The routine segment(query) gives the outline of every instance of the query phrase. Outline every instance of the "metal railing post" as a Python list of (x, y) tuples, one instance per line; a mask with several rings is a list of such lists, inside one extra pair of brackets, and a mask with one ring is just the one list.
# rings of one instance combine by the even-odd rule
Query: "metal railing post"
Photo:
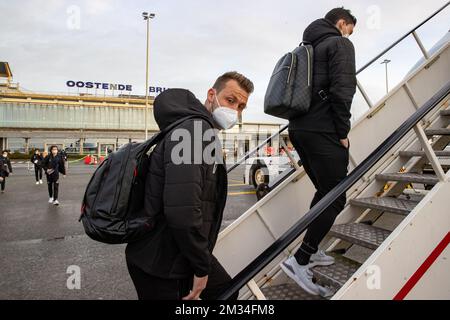
[(413, 30), (412, 34), (417, 43), (425, 58), (427, 60), (429, 59), (429, 55), (423, 44), (418, 35), (415, 30), (414, 32)]
[(373, 108), (373, 104), (359, 81), (358, 79), (357, 82), (357, 86), (361, 93), (364, 99), (368, 105), (371, 110)]

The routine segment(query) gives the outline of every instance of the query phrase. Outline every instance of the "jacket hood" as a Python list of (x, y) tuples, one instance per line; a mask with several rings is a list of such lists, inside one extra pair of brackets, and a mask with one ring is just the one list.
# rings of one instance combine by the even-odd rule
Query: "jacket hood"
[(341, 33), (336, 26), (332, 24), (329, 20), (323, 18), (316, 20), (309, 25), (305, 30), (303, 36), (303, 40), (312, 43), (314, 47), (318, 42), (330, 37), (341, 36), (343, 35)]
[(185, 117), (193, 115), (197, 115), (210, 118), (211, 123), (215, 124), (211, 114), (200, 101), (196, 98), (192, 92), (184, 89), (169, 89), (158, 95), (154, 102), (154, 117), (161, 131), (162, 130), (174, 122)]

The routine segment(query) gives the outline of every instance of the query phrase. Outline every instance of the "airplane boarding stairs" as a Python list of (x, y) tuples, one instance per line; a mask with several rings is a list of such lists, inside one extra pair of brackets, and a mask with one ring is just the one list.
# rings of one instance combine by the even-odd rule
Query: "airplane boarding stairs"
[(372, 104), (359, 83), (358, 87), (371, 108), (353, 126), (349, 136), (351, 143), (349, 177), (310, 210), (309, 205), (315, 191), (311, 182), (302, 168), (297, 166), (269, 193), (220, 234), (214, 253), (233, 278), (233, 283), (221, 298), (225, 298), (240, 289), (240, 299), (323, 299), (324, 297), (308, 295), (283, 273), (279, 265), (299, 247), (304, 232), (312, 221), (344, 191), (347, 195), (347, 203), (320, 248), (335, 257), (336, 263), (330, 266), (313, 268), (314, 277), (319, 284), (330, 289), (333, 294), (325, 298), (339, 299), (450, 298), (450, 232), (450, 212), (448, 201), (450, 194), (450, 170), (441, 162), (449, 157), (450, 123), (449, 95), (450, 91), (450, 43), (446, 43), (432, 55), (428, 55), (414, 31), (411, 32), (425, 56), (425, 61), (376, 105)]

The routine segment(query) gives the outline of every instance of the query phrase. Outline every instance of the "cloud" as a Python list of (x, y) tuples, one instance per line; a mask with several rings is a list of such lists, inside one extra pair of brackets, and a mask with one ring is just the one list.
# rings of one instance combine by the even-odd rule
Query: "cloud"
[[(67, 1), (61, 0), (36, 0), (12, 1), (0, 0), (0, 44), (1, 60), (9, 61), (16, 80), (27, 88), (38, 91), (59, 91), (66, 92), (65, 81), (69, 79), (80, 80), (90, 80), (132, 84), (137, 94), (144, 93), (145, 81), (146, 26), (141, 16), (142, 11), (155, 12), (157, 17), (151, 21), (150, 54), (150, 81), (152, 85), (189, 88), (203, 101), (207, 90), (221, 73), (231, 70), (240, 71), (254, 81), (256, 90), (249, 102), (249, 107), (244, 119), (248, 121), (261, 121), (280, 122), (281, 120), (264, 115), (262, 107), (266, 87), (275, 64), (281, 55), (291, 50), (300, 42), (304, 28), (315, 19), (321, 17), (331, 8), (343, 5), (350, 8), (359, 20), (355, 33), (351, 38), (355, 45), (358, 65), (362, 65), (445, 3), (441, 0), (429, 0), (425, 9), (422, 2), (413, 3), (405, 0), (389, 1), (337, 1), (327, 0), (305, 1), (281, 0), (277, 2), (265, 0), (229, 1), (224, 2), (200, 0), (193, 1), (171, 0), (136, 1), (94, 0)], [(421, 57), (414, 43), (409, 40), (390, 55), (392, 62), (390, 66), (392, 81), (399, 81), (414, 63), (416, 56)], [(384, 93), (384, 68), (377, 63), (360, 77), (374, 101)], [(429, 47), (447, 30), (450, 13), (448, 8), (443, 15), (418, 31)], [(67, 28), (67, 8), (73, 5), (80, 7), (80, 29)], [(361, 113), (366, 106), (357, 98), (355, 113)], [(408, 52), (408, 57), (404, 57), (404, 52)]]

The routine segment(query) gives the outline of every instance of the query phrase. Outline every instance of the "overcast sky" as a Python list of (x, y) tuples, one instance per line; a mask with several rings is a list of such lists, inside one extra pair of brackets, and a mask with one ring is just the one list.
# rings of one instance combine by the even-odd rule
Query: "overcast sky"
[[(446, 0), (411, 1), (405, 0), (338, 1), (328, 0), (303, 1), (297, 0), (229, 0), (225, 1), (201, 0), (182, 1), (178, 0), (127, 1), (123, 0), (20, 0), (16, 1), (0, 0), (0, 61), (9, 61), (16, 82), (24, 88), (39, 92), (68, 92), (66, 80), (132, 84), (134, 94), (144, 94), (145, 73), (146, 26), (141, 16), (142, 11), (155, 12), (157, 17), (151, 23), (150, 85), (166, 87), (178, 87), (190, 89), (204, 102), (207, 90), (218, 76), (226, 71), (237, 70), (254, 81), (256, 89), (254, 95), (250, 98), (248, 110), (244, 116), (244, 121), (281, 122), (277, 119), (265, 116), (263, 112), (264, 93), (274, 65), (281, 55), (291, 50), (300, 42), (304, 29), (314, 20), (322, 17), (332, 8), (343, 5), (354, 13), (359, 21), (351, 38), (356, 48), (357, 66), (361, 66), (444, 4)], [(421, 56), (411, 37), (385, 57), (391, 59), (389, 74), (391, 83), (399, 82)], [(418, 31), (426, 47), (430, 48), (449, 31), (450, 11), (448, 7), (444, 12)], [(377, 63), (359, 77), (374, 102), (385, 92), (384, 67)], [(366, 109), (360, 97), (356, 97), (353, 109), (355, 117)]]

